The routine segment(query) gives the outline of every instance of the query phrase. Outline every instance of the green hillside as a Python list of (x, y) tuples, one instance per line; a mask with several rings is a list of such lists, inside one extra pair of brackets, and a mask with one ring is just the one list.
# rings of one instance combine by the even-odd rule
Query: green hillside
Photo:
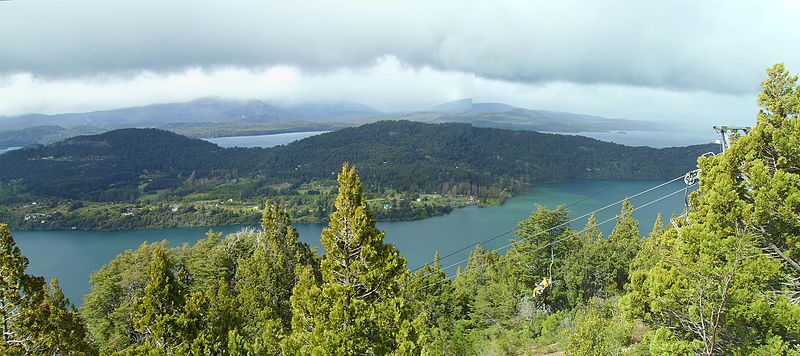
[(191, 139), (158, 129), (120, 129), (97, 135), (75, 137), (46, 146), (32, 146), (0, 156), (0, 165), (6, 168), (0, 174), (0, 181), (21, 181), (24, 192), (38, 195), (103, 201), (136, 200), (139, 196), (138, 186), (146, 182), (175, 189), (193, 174), (195, 179), (222, 180), (257, 176), (267, 184), (287, 182), (294, 184), (316, 179), (330, 179), (341, 163), (347, 161), (358, 166), (370, 191), (380, 191), (387, 188), (403, 191), (440, 192), (445, 185), (454, 186), (466, 182), (480, 190), (509, 187), (511, 183), (525, 185), (532, 183), (588, 179), (659, 179), (670, 178), (685, 172), (695, 164), (696, 152), (714, 148), (697, 146), (661, 149), (624, 146), (581, 137), (473, 127), (465, 124), (426, 124), (404, 121), (385, 121), (311, 137), (285, 146), (266, 149), (221, 148), (202, 140)]
[[(699, 159), (699, 189), (691, 195), (685, 217), (674, 217), (668, 224), (659, 216), (648, 236), (641, 236), (634, 206), (626, 199), (615, 218), (599, 222), (593, 214), (583, 229), (575, 229), (564, 205), (551, 210), (540, 206), (519, 224), (510, 243), (492, 251), (477, 245), (468, 259), (453, 262), (431, 250), (431, 262), (416, 270), (409, 269), (405, 259), (378, 228), (356, 168), (345, 163), (336, 175), (335, 209), (319, 238), (324, 250), (318, 254), (299, 239), (284, 205), (268, 202), (261, 216), (261, 227), (224, 236), (211, 232), (196, 244), (170, 248), (167, 242), (143, 243), (138, 249), (125, 251), (91, 275), (92, 288), (79, 311), (70, 305), (54, 278), (48, 285), (43, 278), (28, 274), (28, 261), (18, 248), (7, 225), (0, 223), (0, 257), (3, 336), (0, 345), (2, 354), (244, 355), (521, 355), (558, 354), (583, 355), (797, 355), (800, 351), (800, 141), (800, 86), (781, 64), (770, 69), (759, 98), (758, 124), (744, 137), (733, 137), (731, 146), (722, 154)], [(188, 140), (181, 143), (200, 152), (232, 152)], [(108, 148), (96, 161), (120, 162)], [(606, 237), (598, 227), (615, 221), (614, 230)], [(162, 170), (182, 168), (159, 163)], [(107, 147), (103, 140), (94, 140), (96, 147)]]
[(143, 227), (186, 226), (254, 223), (264, 197), (270, 197), (287, 206), (293, 219), (308, 222), (326, 221), (331, 211), (335, 193), (334, 174), (343, 162), (350, 162), (359, 168), (376, 217), (382, 220), (418, 219), (441, 214), (469, 204), (497, 204), (537, 183), (589, 179), (671, 179), (694, 167), (697, 155), (715, 147), (697, 146), (660, 149), (624, 146), (582, 137), (473, 127), (465, 124), (427, 124), (405, 121), (384, 121), (311, 137), (288, 145), (265, 149), (222, 148), (203, 140), (189, 138), (158, 129), (120, 129), (97, 135), (79, 136), (49, 145), (35, 145), (0, 156), (0, 199), (5, 205), (0, 208), (0, 215), (15, 228), (32, 229), (119, 229)]

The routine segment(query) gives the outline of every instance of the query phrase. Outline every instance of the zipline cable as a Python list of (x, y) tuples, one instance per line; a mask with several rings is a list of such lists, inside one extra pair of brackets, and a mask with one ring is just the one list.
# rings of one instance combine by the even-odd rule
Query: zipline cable
[[(506, 258), (505, 261), (536, 252), (541, 249), (562, 241), (581, 233), (588, 231), (588, 227), (584, 229), (571, 233), (559, 239), (554, 240), (544, 245), (538, 246), (534, 249)], [(635, 211), (682, 192), (685, 189), (680, 189), (651, 201), (635, 208), (631, 210), (631, 214)], [(451, 279), (448, 275), (447, 277), (433, 283), (418, 288), (417, 291), (431, 287), (442, 283)], [(487, 263), (471, 267), (468, 267), (461, 272), (465, 273), (473, 269), (486, 267), (494, 262), (488, 262)], [(597, 224), (598, 227), (614, 220), (623, 215), (622, 212)], [(513, 242), (489, 251), (489, 253), (503, 250), (516, 244), (516, 242)], [(461, 263), (468, 262), (477, 257), (478, 256), (472, 256), (461, 261), (453, 265), (460, 265)], [(418, 278), (412, 278), (411, 282), (417, 279), (426, 277), (422, 276)], [(445, 271), (444, 267), (441, 271)], [(501, 260), (496, 260), (496, 262)]]
[[(516, 228), (515, 228), (496, 235), (486, 240), (474, 243), (463, 247), (446, 255), (440, 257), (440, 261), (444, 260), (454, 255), (481, 244), (487, 243), (509, 234), (517, 230)], [(564, 207), (569, 208), (601, 194), (625, 183), (621, 182), (605, 188), (590, 195), (569, 204)], [(688, 155), (706, 147), (706, 144), (702, 144), (697, 147), (679, 156), (680, 159)], [(412, 270), (412, 272), (416, 272), (426, 265), (436, 262), (434, 260)], [(638, 195), (636, 195), (629, 198), (632, 198)], [(673, 181), (678, 179), (674, 179)]]
[[(576, 221), (587, 217), (600, 211), (607, 209), (623, 202), (627, 199), (632, 199), (670, 184), (678, 180), (683, 179), (684, 175), (682, 175), (668, 181), (635, 194), (613, 203), (607, 205), (603, 207), (587, 213), (563, 223), (552, 227), (538, 233), (530, 237), (535, 237), (561, 227), (567, 226)], [(445, 259), (465, 250), (481, 244), (487, 243), (509, 234), (517, 230), (516, 228), (494, 236), (488, 239), (465, 246), (442, 257), (440, 257), (440, 261)], [(586, 200), (589, 196), (567, 206), (567, 208)], [(444, 271), (461, 263), (451, 264), (443, 268)], [(417, 272), (426, 265), (431, 263), (427, 263), (413, 270), (412, 272)], [(427, 276), (422, 276), (419, 278), (423, 278)], [(601, 193), (595, 193), (596, 195)]]
[[(510, 234), (518, 229), (515, 228), (496, 235), (491, 238), (465, 246), (457, 250), (451, 252), (444, 256), (440, 257), (440, 261), (448, 258), (454, 255), (476, 246), (480, 244), (484, 244), (495, 240), (501, 237)], [(612, 185), (574, 202), (571, 203), (565, 206), (565, 208), (569, 208), (601, 194), (619, 186), (625, 182)], [(415, 272), (424, 266), (423, 265), (414, 270)]]

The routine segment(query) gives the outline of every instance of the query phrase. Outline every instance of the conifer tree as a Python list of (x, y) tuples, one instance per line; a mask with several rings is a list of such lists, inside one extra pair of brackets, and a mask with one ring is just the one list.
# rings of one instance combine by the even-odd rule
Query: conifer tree
[(175, 353), (180, 354), (205, 355), (229, 355), (229, 337), (231, 332), (236, 330), (242, 321), (237, 312), (236, 300), (229, 289), (228, 284), (224, 279), (220, 279), (216, 288), (210, 288), (203, 292), (194, 292), (191, 297), (187, 299), (183, 311), (178, 320), (180, 334), (179, 347)]
[[(693, 195), (690, 220), (710, 224), (716, 229), (730, 235), (738, 231), (745, 231), (757, 237), (756, 244), (780, 262), (794, 280), (800, 280), (800, 220), (797, 215), (800, 210), (800, 103), (800, 86), (796, 75), (792, 76), (783, 64), (777, 64), (767, 70), (767, 80), (761, 83), (763, 90), (759, 95), (758, 101), (762, 108), (757, 115), (757, 123), (746, 137), (734, 138), (732, 146), (724, 154), (700, 160), (701, 184), (697, 194)], [(800, 302), (800, 285), (795, 285), (796, 300)]]
[(605, 292), (613, 282), (613, 274), (614, 268), (613, 261), (608, 252), (608, 244), (599, 228), (596, 215), (591, 214), (584, 228), (577, 236), (575, 246), (567, 253), (564, 270), (564, 281), (566, 285), (570, 305), (574, 306), (581, 302), (585, 302), (594, 297), (606, 297)]
[(56, 278), (52, 278), (49, 288), (46, 284), (42, 285), (43, 289), (41, 294), (42, 298), (39, 305), (28, 311), (29, 318), (27, 327), (30, 334), (34, 335), (33, 352), (39, 354), (46, 354), (57, 355), (61, 354), (82, 355), (92, 355), (98, 353), (91, 341), (90, 335), (86, 326), (75, 308), (64, 295)]
[(28, 263), (27, 257), (23, 256), (14, 241), (10, 231), (6, 224), (0, 224), (0, 321), (2, 329), (2, 345), (0, 345), (0, 351), (10, 353), (24, 349), (23, 343), (28, 342), (19, 331), (15, 329), (15, 325), (19, 319), (25, 305), (26, 296), (30, 297), (32, 291), (28, 285), (29, 281), (25, 273)]
[(655, 330), (648, 336), (651, 350), (670, 350), (674, 352), (757, 354), (777, 354), (800, 351), (800, 311), (796, 281), (800, 270), (794, 266), (800, 226), (800, 169), (797, 77), (790, 76), (782, 64), (768, 70), (759, 101), (763, 108), (758, 115), (758, 122), (748, 136), (732, 138), (733, 144), (724, 154), (698, 160), (701, 170), (699, 190), (691, 196), (689, 219), (677, 229), (670, 229), (654, 240), (650, 251), (634, 265), (629, 292), (621, 302), (630, 314), (647, 320)]
[[(474, 298), (470, 307), (470, 317), (473, 326), (480, 327), (499, 326), (506, 329), (512, 328), (524, 320), (516, 317), (519, 313), (521, 301), (530, 299), (532, 293), (532, 287), (524, 283), (525, 278), (520, 278), (525, 276), (525, 265), (517, 265), (518, 257), (510, 252), (505, 256), (497, 256), (495, 251), (488, 255), (496, 261), (486, 265), (483, 278), (484, 282), (481, 286), (470, 291)], [(541, 304), (539, 300), (530, 301), (534, 304)]]
[(629, 272), (630, 284), (626, 294), (621, 298), (622, 312), (630, 319), (644, 315), (648, 312), (649, 305), (645, 300), (646, 296), (642, 294), (641, 287), (648, 277), (648, 273), (651, 268), (661, 261), (662, 255), (662, 249), (668, 248), (675, 239), (674, 236), (677, 231), (671, 230), (665, 230), (662, 215), (659, 213), (652, 229), (648, 237), (641, 242), (641, 247), (634, 259), (630, 262)]
[(361, 183), (354, 168), (345, 163), (338, 177), (339, 189), (335, 204), (337, 210), (331, 214), (329, 226), (323, 230), (321, 239), (326, 251), (321, 263), (321, 282), (318, 286), (313, 271), (310, 267), (300, 267), (299, 280), (293, 291), (292, 300), (293, 312), (291, 336), (285, 345), (288, 353), (353, 355), (358, 354), (385, 354), (401, 348), (410, 352), (414, 349), (413, 340), (407, 340), (406, 336), (411, 335), (411, 315), (400, 292), (399, 282), (407, 272), (405, 261), (394, 247), (383, 242), (384, 233), (378, 230), (368, 209)]
[(403, 287), (406, 291), (406, 298), (417, 316), (414, 321), (421, 324), (418, 328), (420, 333), (419, 342), (423, 354), (454, 354), (459, 353), (454, 350), (450, 336), (454, 322), (463, 310), (462, 306), (456, 298), (453, 284), (449, 277), (442, 268), (439, 252), (435, 252), (434, 263), (425, 265), (416, 272), (409, 282)]
[(411, 280), (405, 287), (408, 292), (408, 298), (412, 300), (415, 305), (415, 310), (419, 313), (426, 313), (432, 322), (437, 322), (441, 319), (446, 320), (452, 319), (455, 313), (455, 302), (453, 299), (453, 283), (442, 268), (440, 256), (438, 251), (436, 251), (433, 263), (425, 265), (416, 272)]
[(245, 341), (246, 346), (255, 354), (274, 353), (279, 349), (281, 339), (290, 332), (291, 325), (291, 306), (290, 302), (291, 292), (297, 280), (295, 269), (302, 265), (312, 266), (314, 262), (313, 252), (304, 244), (297, 241), (298, 236), (297, 231), (293, 228), (289, 216), (280, 205), (267, 202), (261, 224), (263, 229), (258, 235), (252, 256), (240, 260), (236, 273), (236, 281), (237, 299), (243, 322), (242, 328), (238, 332)]
[(55, 277), (49, 288), (42, 278), (26, 274), (28, 261), (16, 245), (7, 225), (0, 223), (0, 321), (2, 325), (3, 338), (0, 344), (0, 354), (63, 354), (92, 355), (98, 352), (90, 340), (86, 326), (63, 294)]
[(658, 213), (657, 216), (650, 233), (648, 236), (649, 239), (655, 239), (661, 236), (666, 230), (665, 230), (663, 218), (661, 213)]
[(539, 205), (529, 218), (519, 223), (519, 228), (515, 233), (520, 239), (509, 251), (507, 255), (514, 262), (506, 264), (511, 268), (514, 279), (523, 284), (531, 291), (545, 278), (555, 277), (560, 282), (551, 286), (549, 292), (539, 298), (545, 302), (549, 307), (559, 307), (567, 303), (567, 296), (565, 286), (563, 282), (563, 271), (568, 253), (574, 250), (579, 238), (569, 228), (569, 214), (563, 205), (551, 210)]
[(368, 208), (361, 182), (354, 168), (345, 163), (338, 178), (339, 186), (338, 195), (335, 202), (336, 210), (331, 216), (329, 226), (323, 229), (321, 240), (326, 252), (321, 264), (324, 283), (333, 282), (348, 288), (348, 298), (364, 300), (368, 302), (379, 301), (384, 297), (393, 297), (398, 291), (398, 277), (405, 272), (405, 260), (394, 247), (383, 243), (385, 233), (378, 230)]
[(153, 252), (153, 257), (149, 269), (149, 281), (144, 290), (144, 295), (134, 300), (132, 315), (135, 330), (142, 335), (142, 341), (146, 346), (167, 351), (176, 346), (176, 339), (180, 332), (178, 321), (179, 313), (183, 310), (184, 298), (183, 293), (173, 271), (173, 265), (167, 255), (166, 249), (161, 245), (156, 245)]
[(619, 216), (618, 214), (617, 222), (614, 229), (610, 235), (608, 241), (614, 266), (614, 280), (615, 288), (621, 292), (629, 280), (629, 266), (639, 250), (640, 242), (639, 222), (632, 216), (633, 206), (628, 199), (624, 199)]

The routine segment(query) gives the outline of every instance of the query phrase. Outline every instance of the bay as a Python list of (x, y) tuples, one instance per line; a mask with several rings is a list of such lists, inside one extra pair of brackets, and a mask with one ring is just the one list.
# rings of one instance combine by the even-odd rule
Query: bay
[[(648, 146), (658, 148), (682, 146), (710, 143), (719, 138), (714, 131), (710, 130), (706, 132), (693, 131), (689, 132), (635, 131), (580, 132), (571, 133), (559, 132), (548, 132), (561, 135), (576, 135), (589, 137), (602, 141), (611, 142), (631, 146)], [(330, 131), (309, 131), (305, 132), (298, 132), (264, 135), (209, 138), (205, 139), (222, 147), (258, 147), (267, 148), (286, 144), (309, 137), (325, 133)]]
[(712, 130), (700, 132), (684, 132), (672, 131), (668, 132), (660, 131), (619, 131), (597, 132), (580, 132), (572, 133), (552, 132), (556, 134), (585, 136), (602, 141), (611, 142), (631, 146), (646, 146), (658, 148), (685, 146), (710, 143), (719, 138), (719, 135)]
[(19, 149), (22, 147), (2, 147), (4, 148), (0, 148), (0, 154), (6, 153), (7, 152)]
[[(650, 188), (661, 183), (652, 181), (578, 181), (565, 183), (537, 185), (526, 193), (510, 199), (502, 206), (482, 208), (473, 206), (455, 210), (448, 215), (413, 221), (378, 223), (379, 228), (386, 231), (386, 241), (395, 245), (407, 259), (410, 268), (415, 269), (431, 261), (438, 250), (443, 256), (464, 249), (442, 260), (444, 266), (453, 266), (446, 271), (454, 275), (456, 266), (468, 256), (473, 244), (481, 242), (485, 248), (493, 249), (506, 246), (512, 238), (517, 222), (528, 217), (538, 204), (549, 208), (579, 202), (568, 208), (574, 218)], [(90, 290), (89, 276), (123, 251), (137, 248), (141, 243), (168, 240), (170, 247), (191, 244), (204, 237), (209, 229), (229, 233), (241, 230), (245, 226), (222, 226), (132, 230), (109, 232), (83, 231), (16, 231), (12, 232), (23, 253), (30, 259), (29, 273), (47, 278), (57, 277), (67, 297), (77, 305), (81, 305), (83, 296)], [(641, 231), (645, 234), (650, 230), (656, 215), (660, 212), (667, 218), (683, 209), (683, 182), (680, 180), (631, 200), (636, 207), (671, 193), (676, 194), (634, 212), (634, 216), (641, 221)], [(319, 239), (323, 224), (296, 224), (301, 240), (323, 252)], [(598, 221), (603, 222), (619, 213), (619, 204), (597, 213)], [(613, 229), (614, 221), (600, 226), (607, 235)], [(574, 222), (573, 227), (582, 229), (586, 218)]]
[(244, 136), (238, 136), (210, 138), (204, 140), (217, 144), (221, 147), (256, 147), (267, 148), (286, 144), (305, 138), (329, 132), (330, 131), (307, 131), (303, 132), (296, 132), (264, 135)]

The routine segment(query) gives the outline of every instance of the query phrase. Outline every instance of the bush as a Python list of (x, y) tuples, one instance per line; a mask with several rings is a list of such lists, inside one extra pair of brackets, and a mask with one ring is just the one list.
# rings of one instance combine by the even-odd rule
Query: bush
[(567, 354), (574, 355), (610, 355), (621, 354), (626, 346), (630, 345), (630, 337), (633, 325), (622, 318), (617, 307), (608, 301), (592, 298), (584, 308), (578, 307), (574, 319), (575, 328), (568, 338), (566, 349)]

